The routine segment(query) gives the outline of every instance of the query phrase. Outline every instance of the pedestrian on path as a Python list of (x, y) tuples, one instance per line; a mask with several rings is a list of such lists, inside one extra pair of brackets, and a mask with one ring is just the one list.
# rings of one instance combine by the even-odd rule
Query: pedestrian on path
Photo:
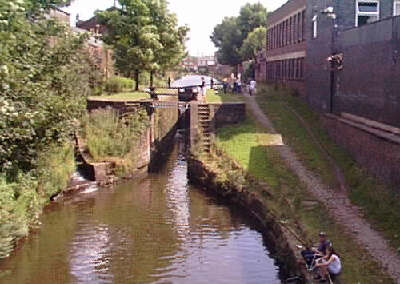
[(201, 100), (204, 100), (206, 96), (206, 84), (205, 79), (203, 76), (201, 79), (202, 83), (201, 81)]
[(254, 96), (252, 95), (255, 94), (256, 88), (256, 82), (253, 78), (250, 82), (249, 87), (249, 92), (250, 96)]

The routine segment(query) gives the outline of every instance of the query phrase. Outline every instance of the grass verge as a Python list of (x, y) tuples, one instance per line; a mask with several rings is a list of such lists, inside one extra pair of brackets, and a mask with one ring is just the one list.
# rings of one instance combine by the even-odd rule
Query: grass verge
[[(370, 256), (365, 250), (361, 248), (353, 241), (351, 236), (344, 232), (343, 227), (331, 220), (323, 205), (309, 197), (305, 188), (298, 179), (285, 165), (276, 148), (281, 146), (279, 142), (280, 138), (267, 132), (251, 118), (240, 124), (223, 128), (217, 134), (216, 145), (241, 166), (251, 175), (266, 182), (270, 188), (272, 197), (260, 193), (264, 200), (266, 208), (272, 211), (280, 220), (284, 220), (288, 224), (300, 223), (303, 230), (303, 238), (308, 240), (308, 236), (317, 236), (318, 231), (325, 230), (341, 255), (343, 261), (344, 269), (341, 279), (343, 283), (393, 283), (393, 282)], [(233, 179), (229, 169), (224, 168), (227, 163), (218, 163), (218, 157), (214, 157), (214, 161), (210, 162), (215, 169), (221, 179)]]
[(209, 89), (207, 92), (206, 101), (209, 103), (215, 103), (234, 102), (242, 102), (244, 101), (243, 97), (239, 94), (234, 94), (230, 93), (224, 94), (222, 89), (217, 91)]
[(148, 93), (142, 92), (121, 92), (123, 93), (112, 94), (114, 95), (95, 96), (89, 97), (89, 99), (105, 101), (124, 101), (128, 100), (137, 101), (143, 100), (150, 99), (150, 95)]
[[(260, 106), (271, 120), (275, 127), (283, 136), (284, 142), (291, 146), (309, 170), (320, 175), (323, 181), (334, 188), (336, 184), (335, 172), (324, 151), (320, 149), (316, 141), (321, 144), (344, 173), (349, 192), (349, 197), (353, 203), (361, 207), (365, 216), (374, 226), (377, 230), (382, 232), (394, 248), (400, 253), (400, 212), (400, 196), (391, 188), (373, 178), (354, 161), (348, 153), (334, 142), (323, 127), (318, 114), (313, 111), (304, 101), (291, 95), (291, 91), (287, 89), (276, 89), (269, 86), (260, 86), (256, 99)], [(310, 135), (299, 118), (299, 115), (312, 131), (315, 140)]]

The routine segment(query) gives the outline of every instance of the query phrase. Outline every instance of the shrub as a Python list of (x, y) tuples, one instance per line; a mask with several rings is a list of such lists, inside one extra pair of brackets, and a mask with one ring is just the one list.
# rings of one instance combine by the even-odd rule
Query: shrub
[(75, 163), (74, 148), (72, 143), (65, 143), (60, 146), (53, 145), (46, 151), (39, 154), (38, 163), (38, 191), (47, 201), (52, 196), (64, 190), (67, 186), (70, 178), (76, 167)]
[(59, 146), (55, 144), (51, 145), (46, 151), (41, 152), (38, 156), (38, 171), (25, 174), (19, 173), (17, 177), (12, 181), (7, 180), (6, 175), (0, 175), (0, 258), (6, 257), (12, 250), (16, 241), (28, 234), (30, 226), (37, 221), (43, 207), (49, 200), (51, 196), (61, 191), (66, 187), (71, 175), (75, 169), (73, 146), (70, 142)]
[(131, 79), (123, 77), (110, 77), (112, 78), (108, 79), (105, 85), (105, 89), (107, 93), (118, 93), (123, 91), (127, 89), (132, 89), (133, 87), (134, 81)]

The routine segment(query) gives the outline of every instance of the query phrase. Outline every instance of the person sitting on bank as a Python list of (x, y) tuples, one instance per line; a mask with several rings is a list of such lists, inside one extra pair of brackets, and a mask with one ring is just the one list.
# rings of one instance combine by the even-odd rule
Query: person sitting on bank
[(319, 235), (319, 244), (317, 248), (307, 248), (301, 252), (301, 254), (306, 262), (307, 267), (308, 269), (312, 269), (313, 263), (316, 259), (323, 257), (326, 255), (327, 248), (332, 246), (332, 244), (327, 238), (327, 234), (324, 232), (320, 232)]
[(342, 266), (341, 261), (339, 256), (335, 251), (333, 247), (328, 247), (326, 256), (323, 257), (317, 262), (316, 267), (319, 268), (319, 274), (320, 282), (322, 283), (326, 282), (331, 275), (336, 276), (340, 274), (342, 270)]

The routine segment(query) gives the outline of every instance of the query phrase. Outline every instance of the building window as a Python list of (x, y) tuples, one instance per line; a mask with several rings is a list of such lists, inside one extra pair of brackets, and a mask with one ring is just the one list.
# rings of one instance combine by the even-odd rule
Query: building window
[(400, 0), (395, 0), (394, 3), (394, 16), (400, 16)]
[(315, 15), (312, 20), (312, 34), (313, 38), (317, 38), (318, 34), (318, 17), (319, 16)]
[(379, 20), (379, 1), (375, 0), (358, 0), (356, 3), (356, 26), (361, 26), (365, 24), (374, 22), (378, 20)]

